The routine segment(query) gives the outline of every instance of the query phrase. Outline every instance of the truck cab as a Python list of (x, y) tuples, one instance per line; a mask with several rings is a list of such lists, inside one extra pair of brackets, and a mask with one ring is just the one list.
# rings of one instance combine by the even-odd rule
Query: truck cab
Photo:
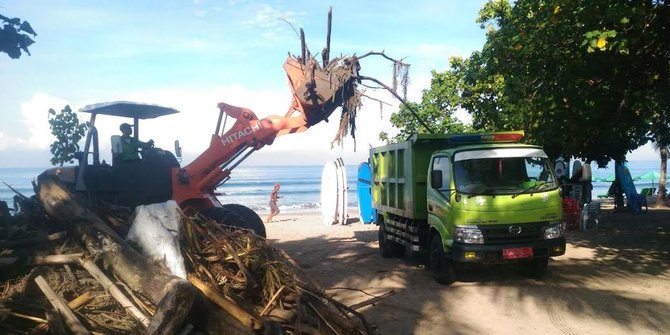
[[(524, 132), (503, 132), (499, 133), (475, 133), (448, 135), (414, 135), (407, 142), (390, 147), (373, 149), (371, 154), (376, 178), (373, 184), (373, 199), (377, 195), (375, 206), (380, 224), (380, 246), (383, 256), (399, 255), (406, 248), (428, 254), (429, 267), (438, 282), (449, 283), (455, 280), (454, 263), (489, 263), (522, 262), (524, 270), (530, 275), (540, 277), (545, 273), (549, 257), (561, 255), (565, 252), (564, 226), (562, 220), (562, 204), (558, 183), (549, 160), (541, 147), (520, 143)], [(381, 192), (391, 190), (403, 197), (390, 204)], [(402, 175), (393, 175), (389, 168), (395, 171), (402, 167)]]

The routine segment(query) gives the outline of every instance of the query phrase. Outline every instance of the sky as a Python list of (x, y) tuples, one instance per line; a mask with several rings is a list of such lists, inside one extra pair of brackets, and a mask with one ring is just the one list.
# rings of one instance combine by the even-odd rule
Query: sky
[[(446, 71), (450, 56), (466, 57), (483, 46), (486, 36), (475, 20), (483, 1), (430, 0), (402, 1), (239, 0), (93, 1), (50, 0), (42, 1), (0, 1), (0, 15), (28, 20), (38, 35), (30, 49), (31, 56), (24, 54), (18, 61), (0, 53), (0, 167), (45, 167), (50, 165), (49, 145), (55, 140), (48, 126), (48, 109), (60, 111), (67, 104), (75, 111), (88, 104), (121, 100), (162, 105), (178, 109), (180, 113), (142, 122), (140, 126), (140, 140), (153, 139), (158, 147), (173, 151), (174, 141), (179, 140), (184, 154), (183, 163), (188, 163), (208, 146), (218, 118), (217, 103), (222, 102), (251, 109), (260, 118), (272, 115), (284, 115), (290, 104), (290, 90), (282, 66), (288, 54), (300, 53), (300, 41), (294, 29), (304, 28), (308, 47), (315, 52), (324, 48), (328, 8), (333, 7), (331, 56), (361, 54), (371, 51), (383, 51), (390, 56), (411, 64), (408, 100), (419, 101), (422, 90), (429, 88), (432, 71)], [(367, 89), (366, 94), (389, 104), (380, 109), (379, 102), (365, 98), (357, 119), (356, 142), (349, 137), (341, 146), (332, 147), (331, 142), (337, 131), (338, 110), (331, 117), (329, 123), (322, 122), (303, 133), (283, 136), (248, 158), (244, 165), (321, 164), (341, 156), (347, 165), (367, 161), (368, 147), (382, 145), (378, 135), (382, 131), (395, 133), (388, 120), (399, 104), (389, 93)], [(119, 134), (118, 125), (128, 119), (101, 116), (97, 120), (102, 157), (110, 161), (110, 136)], [(362, 60), (360, 73), (391, 84), (392, 64), (381, 58), (369, 57)], [(659, 155), (648, 145), (629, 154), (629, 160), (655, 160)], [(80, 121), (88, 120), (89, 114), (79, 113)], [(459, 118), (468, 123), (468, 114), (460, 113)]]

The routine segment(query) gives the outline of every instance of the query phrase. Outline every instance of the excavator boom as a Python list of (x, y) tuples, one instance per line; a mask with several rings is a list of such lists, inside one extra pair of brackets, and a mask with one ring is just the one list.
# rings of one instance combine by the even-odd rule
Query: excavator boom
[[(292, 101), (285, 116), (273, 115), (260, 119), (249, 109), (222, 103), (217, 104), (220, 112), (216, 129), (211, 138), (209, 147), (191, 163), (173, 171), (173, 197), (183, 208), (187, 206), (199, 209), (220, 205), (214, 194), (216, 187), (226, 181), (233, 169), (253, 152), (273, 143), (276, 137), (288, 134), (303, 132), (312, 126), (326, 119), (345, 102), (345, 98), (355, 92), (356, 77), (359, 66), (355, 57), (331, 63), (331, 66), (323, 69), (312, 58), (304, 63), (298, 59), (289, 56), (284, 65), (292, 92)], [(229, 130), (221, 129), (221, 118), (234, 118), (234, 123)]]

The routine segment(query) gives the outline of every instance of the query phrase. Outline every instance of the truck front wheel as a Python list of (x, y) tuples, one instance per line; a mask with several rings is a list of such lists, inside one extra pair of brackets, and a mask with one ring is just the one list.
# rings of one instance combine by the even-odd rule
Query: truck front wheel
[(404, 250), (402, 245), (392, 240), (388, 239), (388, 235), (386, 231), (385, 225), (382, 220), (379, 225), (378, 235), (379, 247), (380, 253), (382, 257), (387, 258), (397, 257), (401, 256)]
[(522, 268), (523, 274), (530, 278), (539, 279), (543, 278), (545, 276), (548, 266), (548, 257), (542, 258), (537, 258), (521, 264)]
[(449, 285), (455, 281), (455, 272), (452, 260), (446, 257), (440, 235), (436, 233), (431, 238), (429, 253), (429, 266), (435, 281), (444, 285)]

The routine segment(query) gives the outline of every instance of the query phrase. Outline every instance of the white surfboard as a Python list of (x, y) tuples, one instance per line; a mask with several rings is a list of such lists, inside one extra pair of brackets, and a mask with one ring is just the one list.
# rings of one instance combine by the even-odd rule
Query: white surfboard
[(348, 189), (346, 172), (346, 168), (342, 158), (338, 158), (338, 170), (339, 174), (338, 193), (338, 220), (340, 224), (346, 224), (347, 220), (348, 208), (347, 204), (348, 202), (348, 198), (347, 193)]
[(322, 172), (321, 185), (321, 206), (322, 220), (323, 224), (329, 226), (337, 223), (337, 203), (338, 197), (337, 168), (335, 162), (330, 161), (325, 164)]
[(342, 223), (341, 219), (342, 207), (342, 196), (341, 192), (342, 188), (342, 181), (341, 168), (340, 159), (339, 158), (334, 161), (336, 168), (337, 190), (337, 201), (336, 220), (338, 224)]

